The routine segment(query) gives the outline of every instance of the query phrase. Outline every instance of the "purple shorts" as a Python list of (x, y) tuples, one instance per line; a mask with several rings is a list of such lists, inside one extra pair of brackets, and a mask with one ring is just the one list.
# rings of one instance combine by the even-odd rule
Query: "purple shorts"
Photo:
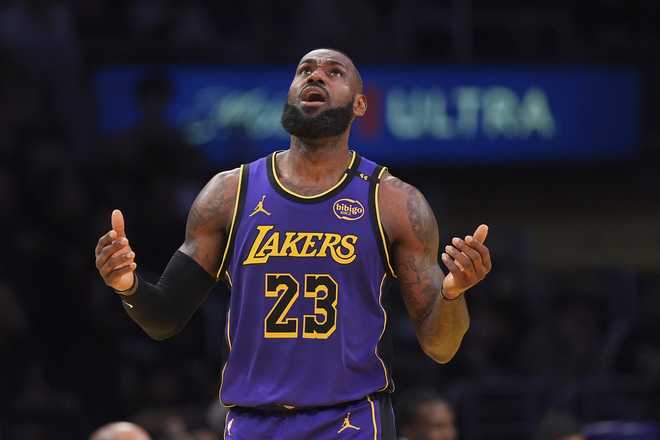
[(380, 393), (354, 402), (330, 407), (294, 410), (266, 410), (238, 407), (230, 408), (225, 422), (224, 439), (229, 440), (364, 440), (396, 440), (394, 417), (390, 396), (386, 393)]

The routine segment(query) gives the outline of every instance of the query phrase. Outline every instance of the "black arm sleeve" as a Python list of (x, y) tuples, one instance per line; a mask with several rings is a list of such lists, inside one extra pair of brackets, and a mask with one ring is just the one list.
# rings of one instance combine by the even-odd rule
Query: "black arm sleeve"
[(215, 281), (211, 275), (207, 272), (193, 259), (181, 251), (176, 251), (170, 260), (158, 283), (154, 285), (143, 280), (136, 275), (132, 295), (121, 295), (124, 308), (130, 317), (153, 339), (162, 340), (173, 336), (182, 330), (198, 308), (204, 301)]

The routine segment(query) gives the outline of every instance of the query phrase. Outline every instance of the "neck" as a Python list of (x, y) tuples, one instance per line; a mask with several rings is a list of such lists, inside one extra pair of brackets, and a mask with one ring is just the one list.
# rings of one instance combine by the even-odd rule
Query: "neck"
[(350, 159), (348, 151), (348, 140), (349, 130), (339, 136), (319, 139), (303, 139), (292, 136), (289, 150), (282, 154), (280, 166), (287, 175), (289, 171), (303, 178), (309, 178), (317, 181), (326, 178), (335, 179), (344, 172)]

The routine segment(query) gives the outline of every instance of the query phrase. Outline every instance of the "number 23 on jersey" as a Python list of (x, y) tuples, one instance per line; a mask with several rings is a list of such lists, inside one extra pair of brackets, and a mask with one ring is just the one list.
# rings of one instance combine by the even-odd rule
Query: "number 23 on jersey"
[[(264, 338), (299, 338), (299, 318), (288, 316), (290, 310), (299, 297), (300, 284), (292, 274), (286, 273), (266, 273), (265, 278), (265, 297), (276, 299), (274, 304), (264, 319)], [(336, 329), (338, 294), (338, 284), (329, 274), (306, 274), (304, 280), (304, 297), (314, 301), (314, 315), (303, 315), (303, 322), (302, 337), (308, 339), (328, 339)]]

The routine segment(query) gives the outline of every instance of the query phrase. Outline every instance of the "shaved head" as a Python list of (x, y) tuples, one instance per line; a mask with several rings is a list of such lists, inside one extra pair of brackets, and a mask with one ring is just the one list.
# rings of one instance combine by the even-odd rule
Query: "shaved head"
[(127, 422), (115, 422), (103, 426), (93, 433), (89, 440), (151, 440), (151, 438), (144, 429), (134, 424)]

